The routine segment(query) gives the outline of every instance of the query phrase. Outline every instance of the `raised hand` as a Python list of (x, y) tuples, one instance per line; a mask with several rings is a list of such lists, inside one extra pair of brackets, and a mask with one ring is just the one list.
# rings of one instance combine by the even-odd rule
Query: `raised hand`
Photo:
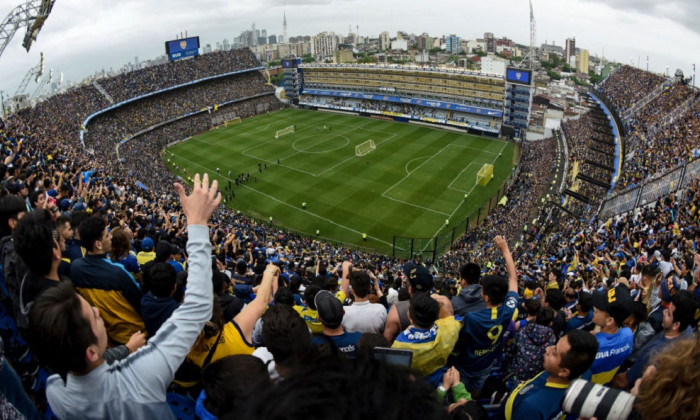
[(205, 174), (200, 181), (200, 174), (195, 174), (192, 193), (188, 196), (185, 192), (184, 187), (179, 183), (175, 183), (174, 186), (179, 195), (182, 208), (185, 213), (188, 225), (206, 225), (211, 216), (221, 201), (221, 193), (217, 193), (218, 187), (218, 182), (214, 180), (210, 188), (208, 174)]

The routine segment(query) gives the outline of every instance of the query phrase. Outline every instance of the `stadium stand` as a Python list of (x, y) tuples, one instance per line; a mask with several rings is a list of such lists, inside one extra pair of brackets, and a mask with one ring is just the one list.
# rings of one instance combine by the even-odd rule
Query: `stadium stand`
[[(101, 113), (80, 128), (86, 118), (113, 105), (95, 85), (80, 86), (0, 121), (2, 195), (0, 199), (2, 356), (17, 375), (3, 366), (2, 377), (21, 380), (27, 394), (2, 392), (1, 412), (29, 418), (48, 413), (47, 402), (58, 416), (130, 417), (171, 416), (165, 399), (179, 415), (255, 418), (307, 416), (310, 402), (323, 408), (325, 416), (344, 418), (370, 416), (440, 418), (488, 407), (496, 418), (527, 418), (536, 410), (548, 419), (561, 411), (560, 394), (536, 404), (554, 375), (565, 385), (592, 367), (598, 348), (630, 355), (621, 365), (609, 366), (614, 387), (628, 390), (649, 359), (658, 367), (643, 377), (637, 398), (641, 418), (661, 418), (659, 412), (647, 413), (662, 392), (679, 396), (668, 418), (698, 418), (696, 369), (686, 369), (697, 356), (700, 285), (699, 240), (700, 181), (695, 176), (641, 208), (604, 218), (595, 218), (614, 180), (615, 136), (605, 111), (594, 101), (587, 101), (589, 111), (563, 124), (567, 157), (552, 138), (522, 144), (521, 166), (502, 203), (437, 261), (409, 261), (327, 243), (254, 221), (218, 204), (205, 186), (195, 186), (191, 198), (171, 187), (174, 178), (159, 158), (164, 145), (211, 129), (213, 111), (244, 118), (280, 108), (249, 50), (239, 50), (153, 67), (97, 82), (117, 103), (152, 94)], [(624, 65), (603, 82), (600, 92), (624, 117), (631, 134), (622, 140), (626, 156), (645, 156), (644, 160), (627, 159), (620, 176), (623, 187), (643, 183), (691, 158), (698, 139), (698, 92)], [(111, 229), (121, 227), (131, 253), (153, 254), (153, 261), (128, 270), (143, 294), (169, 308), (160, 331), (150, 338), (135, 334), (124, 347), (107, 342), (101, 319), (69, 286), (70, 260), (83, 259), (80, 237), (94, 251), (118, 247), (107, 231), (91, 229), (97, 216)], [(463, 342), (437, 332), (458, 325), (450, 302), (465, 297), (481, 304), (468, 319), (504, 314), (488, 333), (470, 326), (469, 336), (486, 343), (488, 352), (471, 355), (477, 360), (489, 352), (486, 384), (459, 373), (448, 359), (419, 361), (441, 385), (439, 389), (370, 357), (375, 347), (390, 347), (386, 334), (365, 334), (360, 338), (343, 330), (341, 302), (365, 309), (376, 303), (388, 309), (387, 325), (402, 325), (401, 346), (449, 354), (445, 342), (455, 339), (455, 349), (466, 351)], [(551, 346), (535, 354), (528, 378), (500, 364), (508, 345), (537, 342), (540, 335), (566, 354), (556, 354)], [(556, 160), (569, 160), (564, 204), (546, 196)], [(383, 109), (391, 104), (319, 95), (308, 99), (318, 104)], [(597, 335), (563, 332), (587, 311), (596, 312), (587, 325), (600, 327)], [(466, 402), (473, 395), (492, 396), (491, 385), (520, 386), (507, 397)], [(29, 304), (29, 329), (23, 330), (9, 320)], [(19, 278), (19, 257), (32, 269), (25, 288)], [(81, 402), (65, 390), (69, 386), (96, 395)], [(662, 382), (685, 381), (689, 388), (656, 388)], [(307, 325), (322, 325), (323, 333), (312, 338)], [(46, 371), (35, 369), (38, 362), (59, 374), (46, 379)], [(332, 298), (314, 299), (323, 288), (335, 294)], [(353, 81), (368, 87), (372, 72)], [(30, 303), (15, 296), (26, 291), (35, 298)], [(85, 379), (110, 385), (93, 390)], [(186, 281), (174, 272), (184, 266), (188, 272)], [(31, 239), (36, 255), (22, 251)], [(26, 354), (25, 337), (37, 357)], [(78, 132), (86, 129), (84, 149)], [(424, 292), (433, 292), (436, 299), (424, 299)], [(449, 390), (457, 405), (444, 399)], [(133, 367), (144, 367), (133, 380)], [(516, 304), (521, 315), (511, 320)], [(108, 264), (128, 264), (127, 258)], [(505, 292), (517, 282), (517, 292)], [(402, 107), (399, 112), (422, 112)]]
[(385, 115), (437, 124), (443, 124), (466, 128), (485, 134), (496, 134), (500, 132), (503, 114), (502, 107), (506, 87), (502, 77), (459, 70), (402, 66), (329, 65), (310, 64), (301, 66), (303, 85), (299, 103), (303, 106), (336, 109), (364, 113)]

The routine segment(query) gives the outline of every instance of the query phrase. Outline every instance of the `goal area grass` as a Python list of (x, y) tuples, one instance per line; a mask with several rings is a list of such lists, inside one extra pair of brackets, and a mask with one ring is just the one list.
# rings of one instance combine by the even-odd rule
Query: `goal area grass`
[[(477, 209), (500, 189), (514, 167), (514, 143), (415, 124), (326, 112), (286, 109), (245, 119), (239, 124), (216, 128), (165, 149), (162, 157), (172, 172), (186, 180), (195, 173), (207, 173), (219, 181), (220, 188), (226, 195), (229, 181), (236, 196), (225, 204), (263, 223), (286, 228), (328, 241), (375, 249), (387, 253), (391, 252), (393, 236), (430, 238), (471, 216), (475, 217)], [(493, 179), (485, 186), (476, 185), (477, 173), (486, 164), (493, 165)], [(356, 156), (356, 147), (371, 139), (376, 148), (363, 156)], [(276, 131), (295, 125), (295, 131), (275, 139)], [(236, 184), (238, 174), (250, 175), (249, 179)], [(444, 226), (447, 218), (451, 225)]]

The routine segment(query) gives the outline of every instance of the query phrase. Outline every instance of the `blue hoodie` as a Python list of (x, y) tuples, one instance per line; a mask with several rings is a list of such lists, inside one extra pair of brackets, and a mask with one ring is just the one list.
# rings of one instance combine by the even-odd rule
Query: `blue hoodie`
[(179, 305), (173, 297), (162, 298), (154, 296), (151, 291), (150, 291), (141, 298), (141, 303), (142, 317), (149, 337), (153, 337), (161, 326), (172, 314)]

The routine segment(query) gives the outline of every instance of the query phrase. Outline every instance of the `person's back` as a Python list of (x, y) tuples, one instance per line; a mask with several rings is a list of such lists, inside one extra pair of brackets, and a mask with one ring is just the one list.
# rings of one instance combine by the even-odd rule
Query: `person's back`
[(145, 237), (141, 242), (141, 251), (136, 254), (137, 261), (140, 266), (144, 266), (147, 263), (155, 259), (156, 255), (154, 248), (154, 241), (149, 237)]
[(547, 347), (556, 344), (556, 338), (553, 331), (549, 326), (554, 316), (554, 312), (551, 308), (541, 307), (537, 316), (536, 322), (529, 323), (516, 334), (512, 348), (514, 352), (513, 358), (510, 364), (509, 372), (512, 376), (510, 383), (516, 384), (522, 381), (528, 380), (541, 371), (544, 354)]
[(22, 280), (29, 271), (20, 257), (15, 252), (12, 234), (14, 227), (24, 214), (26, 210), (23, 200), (18, 197), (11, 195), (3, 197), (0, 201), (0, 234), (4, 235), (0, 241), (0, 262), (3, 271), (5, 286), (7, 289), (10, 299), (16, 310), (16, 319), (21, 321), (24, 317), (19, 308), (19, 298)]
[[(508, 281), (500, 276), (487, 276), (482, 281), (482, 286), (486, 295), (492, 294), (491, 302), (495, 305), (478, 311), (467, 314), (464, 319), (464, 326), (462, 333), (464, 340), (459, 341), (464, 345), (459, 349), (459, 355), (457, 359), (457, 365), (467, 388), (471, 392), (480, 389), (489, 371), (502, 344), (500, 338), (515, 313), (518, 298), (517, 293), (508, 290)], [(497, 288), (495, 292), (490, 291)]]
[(343, 326), (347, 332), (376, 333), (382, 333), (386, 322), (387, 314), (387, 309), (381, 304), (365, 301), (361, 302), (356, 302), (349, 306), (345, 307), (345, 316), (343, 320)]
[(409, 314), (411, 321), (411, 326), (399, 334), (391, 348), (411, 350), (413, 354), (411, 368), (419, 372), (435, 385), (441, 380), (445, 370), (447, 359), (457, 341), (462, 324), (452, 316), (440, 318), (440, 306), (438, 302), (424, 293), (417, 293), (411, 300)]
[(496, 357), (500, 352), (502, 345), (501, 337), (514, 316), (518, 301), (518, 294), (517, 275), (514, 262), (506, 240), (501, 236), (495, 236), (494, 245), (499, 248), (503, 255), (508, 275), (507, 279), (497, 275), (491, 275), (481, 279), (482, 295), (486, 305), (485, 309), (467, 314), (463, 320), (464, 326), (461, 333), (460, 341), (454, 349), (459, 353), (456, 359), (456, 366), (466, 387), (474, 397), (478, 398)]
[(349, 274), (352, 293), (356, 300), (352, 305), (344, 307), (345, 313), (342, 324), (345, 332), (377, 333), (382, 334), (383, 332), (387, 317), (387, 313), (386, 309), (382, 304), (376, 303), (371, 303), (368, 298), (371, 287), (371, 281), (369, 276), (366, 272), (358, 271), (354, 271)]
[(475, 312), (486, 308), (485, 303), (481, 297), (481, 286), (477, 284), (475, 285), (470, 285), (460, 290), (459, 294), (452, 298), (452, 303), (455, 315), (464, 317), (468, 313)]
[(149, 336), (154, 336), (163, 323), (168, 319), (179, 305), (173, 297), (175, 291), (176, 279), (175, 269), (170, 265), (166, 263), (156, 263), (150, 270), (150, 283), (151, 289), (141, 299), (142, 315), (146, 330)]
[(457, 296), (452, 297), (452, 304), (455, 315), (463, 317), (468, 313), (477, 311), (486, 308), (486, 304), (481, 297), (481, 286), (479, 285), (480, 275), (480, 267), (474, 263), (468, 263), (460, 268), (460, 284), (462, 288)]

